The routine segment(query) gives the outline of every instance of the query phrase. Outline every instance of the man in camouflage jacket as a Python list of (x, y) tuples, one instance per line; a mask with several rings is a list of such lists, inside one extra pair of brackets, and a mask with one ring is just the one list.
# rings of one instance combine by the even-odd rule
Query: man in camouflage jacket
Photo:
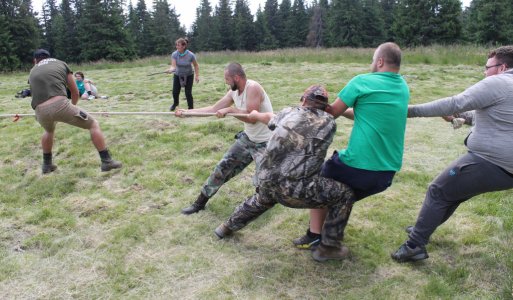
[(348, 249), (341, 244), (343, 233), (354, 200), (354, 193), (347, 185), (328, 178), (320, 177), (320, 170), (336, 130), (336, 124), (333, 117), (324, 111), (329, 104), (327, 91), (323, 87), (315, 85), (307, 89), (301, 99), (302, 105), (298, 107), (286, 108), (276, 115), (272, 113), (260, 113), (252, 110), (250, 117), (267, 124), (273, 132), (265, 150), (258, 175), (259, 183), (257, 193), (238, 206), (229, 219), (215, 230), (215, 234), (221, 239), (235, 231), (241, 229), (277, 203), (294, 208), (328, 208), (329, 212), (323, 227), (321, 244), (313, 253), (313, 258), (318, 261), (324, 261), (328, 259), (342, 259), (348, 256)]

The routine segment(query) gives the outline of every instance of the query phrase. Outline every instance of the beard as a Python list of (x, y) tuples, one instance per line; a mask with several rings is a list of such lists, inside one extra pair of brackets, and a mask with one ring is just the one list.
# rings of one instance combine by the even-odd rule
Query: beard
[(234, 91), (238, 90), (238, 87), (236, 83), (235, 82), (231, 84), (230, 87), (231, 90)]

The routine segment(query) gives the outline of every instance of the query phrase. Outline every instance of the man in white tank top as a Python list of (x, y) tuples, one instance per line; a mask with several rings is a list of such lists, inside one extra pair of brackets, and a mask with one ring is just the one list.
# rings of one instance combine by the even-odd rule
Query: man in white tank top
[[(219, 189), (223, 184), (238, 174), (254, 160), (256, 164), (256, 175), (258, 172), (261, 158), (271, 134), (271, 132), (265, 124), (251, 120), (246, 117), (236, 117), (240, 120), (244, 122), (244, 131), (240, 132), (235, 136), (236, 140), (218, 163), (213, 171), (203, 186), (200, 194), (195, 202), (190, 206), (183, 209), (182, 213), (188, 215), (204, 209), (207, 202)], [(202, 108), (187, 110), (187, 112), (201, 112), (216, 113), (217, 117), (222, 118), (228, 113), (238, 113), (247, 114), (254, 110), (261, 112), (273, 112), (272, 106), (269, 98), (262, 86), (255, 81), (247, 79), (244, 71), (241, 65), (237, 63), (230, 63), (225, 69), (224, 74), (225, 82), (230, 86), (230, 90), (214, 105)], [(179, 117), (183, 117), (182, 110), (176, 110), (175, 115)], [(257, 176), (253, 176), (253, 184), (257, 186)]]

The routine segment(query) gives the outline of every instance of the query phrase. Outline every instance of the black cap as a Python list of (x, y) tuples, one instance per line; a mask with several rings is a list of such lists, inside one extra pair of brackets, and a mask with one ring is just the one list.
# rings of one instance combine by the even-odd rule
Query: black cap
[(38, 58), (48, 58), (50, 57), (50, 53), (47, 50), (43, 49), (38, 49), (34, 51), (33, 57), (37, 59)]

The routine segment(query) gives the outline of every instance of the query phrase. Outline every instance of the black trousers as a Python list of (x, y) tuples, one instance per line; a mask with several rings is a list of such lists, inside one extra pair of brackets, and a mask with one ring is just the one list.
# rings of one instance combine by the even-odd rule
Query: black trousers
[[(188, 109), (193, 109), (193, 100), (192, 91), (194, 76), (194, 74), (187, 76), (186, 80), (185, 89), (185, 93), (187, 101), (188, 107)], [(174, 102), (173, 104), (174, 106), (178, 106), (179, 102), (179, 97), (181, 89), (180, 78), (178, 75), (174, 75), (173, 82), (173, 98)]]

